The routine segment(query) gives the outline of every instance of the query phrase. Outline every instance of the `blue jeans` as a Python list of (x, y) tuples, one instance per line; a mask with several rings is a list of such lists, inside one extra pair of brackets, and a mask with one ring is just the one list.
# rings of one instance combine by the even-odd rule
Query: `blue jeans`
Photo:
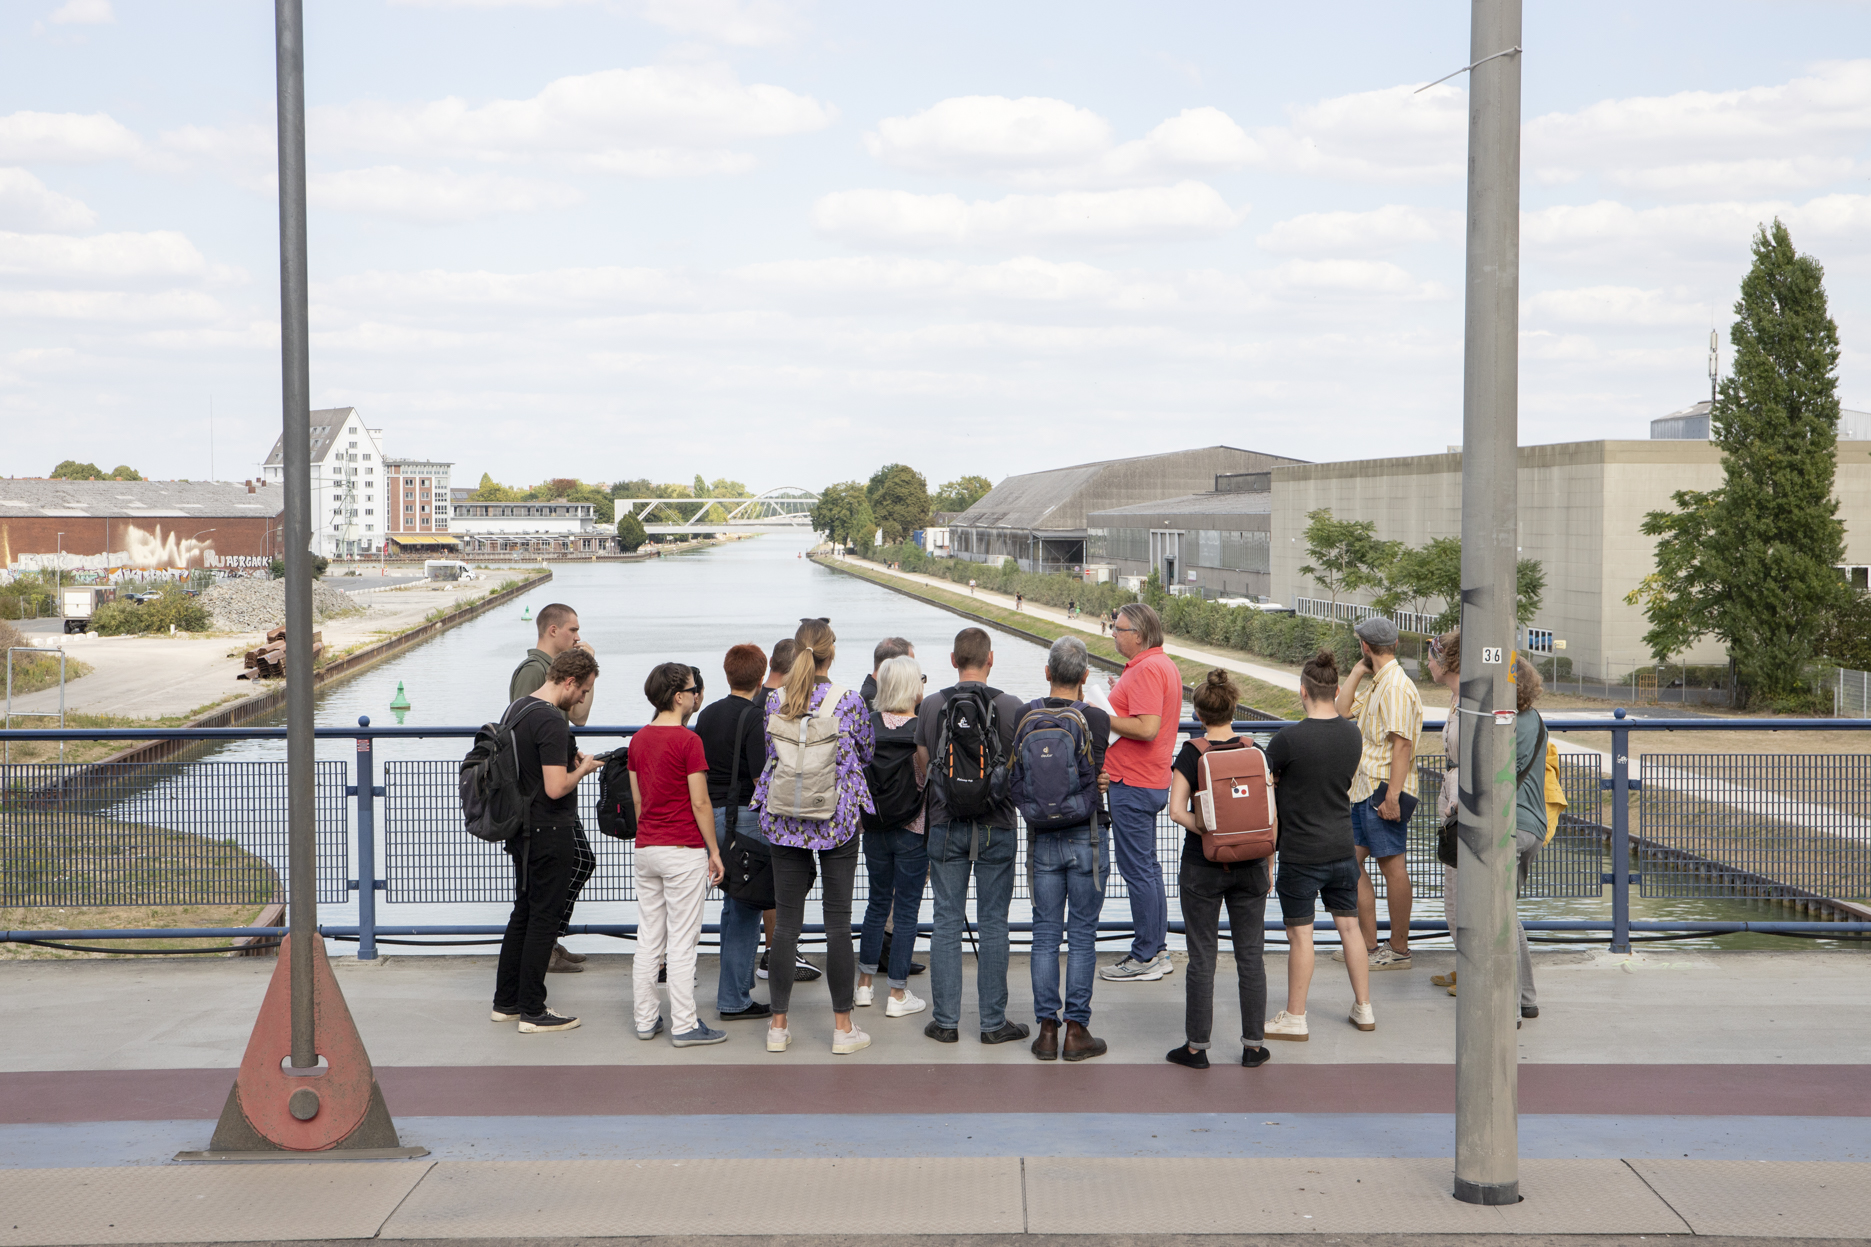
[(1168, 789), (1139, 788), (1115, 781), (1109, 786), (1108, 799), (1117, 868), (1128, 886), (1134, 936), (1129, 956), (1139, 962), (1150, 960), (1167, 949), (1167, 905), (1166, 890), (1156, 842), (1156, 815), (1167, 806)]
[[(753, 1003), (752, 990), (755, 980), (755, 964), (763, 932), (763, 911), (724, 895), (720, 925), (720, 969), (717, 992), (717, 1010), (724, 1013), (744, 1011)], [(737, 834), (765, 843), (758, 822), (758, 810), (752, 805), (740, 808), (737, 815)], [(714, 814), (718, 840), (725, 845), (725, 807), (716, 807)]]
[(959, 1029), (964, 926), (971, 871), (976, 887), (978, 1001), (980, 1029), (985, 1033), (999, 1029), (1005, 1022), (1009, 952), (1008, 912), (1013, 890), (1017, 832), (969, 820), (930, 826), (927, 847), (933, 896), (933, 936), (930, 956), (933, 1021), (943, 1028)]
[(1096, 969), (1096, 934), (1108, 869), (1108, 849), (1100, 830), (1095, 823), (1061, 832), (1029, 832), (1029, 865), (1033, 901), (1032, 990), (1038, 1020), (1058, 1020), (1061, 1006), (1058, 949), (1063, 935), (1069, 938), (1063, 1020), (1088, 1024)]
[(862, 925), (857, 969), (865, 975), (877, 975), (887, 920), (892, 930), (891, 957), (887, 970), (891, 989), (906, 989), (913, 954), (929, 855), (924, 834), (903, 830), (863, 833), (863, 850), (869, 877), (868, 901)]

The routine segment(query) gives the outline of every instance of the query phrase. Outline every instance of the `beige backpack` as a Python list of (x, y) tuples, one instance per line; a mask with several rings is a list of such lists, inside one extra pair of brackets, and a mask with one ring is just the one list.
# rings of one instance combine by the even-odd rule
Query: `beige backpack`
[(768, 718), (768, 732), (776, 756), (768, 766), (765, 809), (769, 814), (825, 822), (835, 814), (838, 794), (837, 769), (839, 734), (837, 706), (847, 689), (832, 683), (826, 687), (818, 708), (794, 720), (775, 713)]

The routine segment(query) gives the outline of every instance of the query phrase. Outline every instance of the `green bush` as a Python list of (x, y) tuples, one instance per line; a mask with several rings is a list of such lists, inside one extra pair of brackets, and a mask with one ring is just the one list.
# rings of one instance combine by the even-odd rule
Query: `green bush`
[(1019, 571), (1015, 561), (1007, 558), (999, 567), (960, 560), (930, 558), (912, 544), (877, 547), (871, 556), (882, 562), (900, 562), (904, 569), (943, 578), (964, 586), (973, 578), (981, 588), (1010, 595), (1019, 593), (1028, 600), (1062, 608), (1073, 602), (1088, 616), (1106, 614), (1117, 607), (1136, 600), (1136, 595), (1113, 584), (1087, 584), (1078, 577), (1062, 573), (1038, 574)]
[(0, 619), (12, 620), (51, 617), (58, 614), (53, 576), (36, 573), (28, 573), (14, 577), (10, 582), (0, 585)]
[(139, 603), (121, 597), (98, 607), (91, 617), (91, 629), (103, 635), (125, 635), (169, 631), (171, 626), (180, 631), (207, 631), (210, 625), (208, 612), (198, 599), (187, 595), (178, 587), (172, 584), (159, 589), (160, 596), (153, 602)]

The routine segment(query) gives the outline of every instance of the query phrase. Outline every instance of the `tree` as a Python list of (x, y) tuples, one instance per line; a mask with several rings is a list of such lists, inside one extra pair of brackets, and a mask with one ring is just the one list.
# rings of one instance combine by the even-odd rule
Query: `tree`
[(626, 552), (636, 551), (647, 539), (647, 533), (642, 523), (627, 510), (616, 520), (619, 543)]
[(574, 478), (554, 478), (528, 489), (523, 495), (523, 501), (564, 501), (593, 504), (596, 522), (608, 524), (615, 520), (615, 505), (612, 497), (602, 485), (587, 485)]
[(1336, 605), (1341, 595), (1381, 583), (1381, 569), (1395, 561), (1398, 544), (1380, 541), (1375, 537), (1376, 521), (1337, 521), (1329, 508), (1310, 511), (1305, 536), (1310, 563), (1298, 569), (1329, 594), (1336, 620)]
[(894, 545), (905, 540), (911, 532), (927, 527), (931, 508), (925, 477), (913, 469), (901, 464), (893, 464), (882, 470), (884, 474), (881, 480), (873, 476), (873, 486), (867, 488), (867, 496), (886, 543)]
[[(1383, 590), (1372, 603), (1386, 614), (1394, 613), (1407, 602), (1415, 613), (1427, 613), (1430, 601), (1440, 601), (1444, 608), (1429, 624), (1430, 631), (1439, 633), (1460, 626), (1461, 576), (1461, 541), (1458, 536), (1433, 539), (1420, 548), (1401, 547), (1393, 561), (1381, 570)], [(1543, 602), (1545, 576), (1543, 565), (1536, 559), (1527, 558), (1516, 561), (1516, 621), (1524, 627), (1536, 617)]]
[(109, 479), (127, 481), (141, 481), (145, 479), (139, 472), (127, 465), (119, 465), (111, 470)]
[(104, 479), (106, 474), (94, 464), (81, 462), (69, 459), (59, 463), (50, 474), (50, 479), (83, 480)]
[(864, 486), (856, 482), (842, 482), (828, 487), (820, 493), (819, 502), (812, 508), (811, 521), (815, 530), (826, 533), (834, 544), (867, 548), (873, 543), (876, 524)]
[(1721, 383), (1711, 415), (1712, 439), (1723, 451), (1724, 483), (1718, 490), (1674, 494), (1675, 511), (1649, 512), (1640, 531), (1656, 538), (1656, 570), (1625, 598), (1643, 606), (1652, 627), (1644, 639), (1660, 662), (1706, 634), (1726, 642), (1741, 688), (1740, 700), (1798, 701), (1807, 696), (1806, 671), (1831, 620), (1849, 606), (1849, 589), (1835, 568), (1843, 559), (1843, 530), (1833, 492), (1839, 408), (1836, 373), (1840, 352), (1836, 325), (1828, 314), (1821, 264), (1796, 252), (1782, 222), (1758, 230), (1731, 332), (1733, 375)]
[(930, 501), (933, 510), (956, 513), (965, 512), (994, 488), (986, 477), (971, 475), (958, 478), (943, 485)]
[(521, 500), (521, 491), (495, 482), (489, 473), (484, 473), (475, 492), (470, 497), (470, 501), (491, 502), (512, 502)]

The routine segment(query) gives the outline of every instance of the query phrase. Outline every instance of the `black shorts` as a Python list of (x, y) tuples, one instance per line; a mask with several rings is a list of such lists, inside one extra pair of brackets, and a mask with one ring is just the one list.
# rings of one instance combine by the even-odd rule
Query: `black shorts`
[(1325, 909), (1334, 917), (1356, 917), (1358, 910), (1358, 889), (1359, 871), (1355, 857), (1347, 857), (1336, 861), (1321, 863), (1300, 863), (1280, 862), (1276, 882), (1276, 891), (1280, 901), (1283, 924), (1288, 927), (1312, 926), (1316, 917), (1315, 901), (1322, 899)]

